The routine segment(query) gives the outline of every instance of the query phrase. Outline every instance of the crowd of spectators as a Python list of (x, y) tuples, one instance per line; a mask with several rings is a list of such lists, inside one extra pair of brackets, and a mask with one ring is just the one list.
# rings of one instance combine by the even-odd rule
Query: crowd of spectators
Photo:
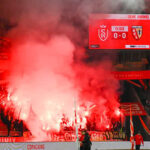
[[(0, 116), (1, 120), (7, 127), (8, 132), (7, 136), (16, 136), (16, 135), (19, 136), (23, 136), (23, 121), (18, 119), (13, 118), (13, 114), (11, 110), (9, 110), (5, 111), (3, 107), (0, 105)], [(12, 135), (10, 132), (10, 131), (17, 131), (16, 133), (18, 132), (18, 134), (16, 134)], [(16, 132), (12, 132), (14, 133)]]

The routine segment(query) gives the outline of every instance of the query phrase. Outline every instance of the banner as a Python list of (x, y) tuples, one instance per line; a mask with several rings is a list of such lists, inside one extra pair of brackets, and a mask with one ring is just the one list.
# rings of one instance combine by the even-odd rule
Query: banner
[[(111, 131), (102, 132), (92, 131), (87, 132), (90, 134), (91, 140), (92, 141), (103, 141), (112, 140), (110, 141), (119, 140), (125, 140), (126, 138), (125, 132), (121, 132), (121, 131), (119, 132), (115, 131), (117, 132), (113, 131), (115, 132)], [(63, 134), (53, 133), (48, 135), (49, 139), (49, 141), (57, 142), (62, 141), (62, 142), (66, 141), (70, 142), (68, 141), (72, 142), (70, 141), (76, 141), (76, 136), (74, 132), (66, 132)], [(81, 135), (81, 133), (79, 133), (79, 138)]]
[(147, 115), (146, 111), (145, 111), (143, 106), (138, 102), (135, 102), (131, 103), (121, 103), (121, 104), (120, 108), (123, 113), (125, 116), (129, 116), (130, 114), (130, 106), (131, 108), (131, 112), (133, 116), (146, 115)]
[[(48, 133), (48, 137), (47, 140), (42, 141), (38, 141), (38, 140), (32, 137), (0, 137), (0, 142), (11, 142), (9, 143), (14, 142), (12, 143), (17, 142), (31, 142), (35, 141), (40, 142), (72, 142), (76, 141), (76, 137), (75, 132), (71, 131), (73, 132), (56, 133)], [(117, 141), (122, 141), (126, 140), (126, 136), (125, 132), (119, 131), (121, 132), (113, 131), (115, 132), (109, 131), (105, 132), (89, 131), (89, 133), (91, 137), (91, 141), (96, 141), (94, 142), (103, 141), (114, 141), (119, 140)], [(81, 135), (81, 133), (79, 133), (79, 138)]]
[(146, 79), (150, 79), (150, 70), (145, 70), (147, 71), (120, 71), (112, 72), (112, 73), (116, 79), (121, 80), (135, 80)]

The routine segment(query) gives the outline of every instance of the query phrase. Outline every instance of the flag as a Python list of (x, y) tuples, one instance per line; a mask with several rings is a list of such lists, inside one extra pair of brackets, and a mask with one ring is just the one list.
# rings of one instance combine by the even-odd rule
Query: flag
[(134, 128), (133, 124), (132, 115), (131, 104), (130, 107), (130, 141), (132, 145), (131, 150), (135, 149), (134, 148), (134, 135), (133, 137), (134, 133)]
[(77, 137), (76, 141), (77, 145), (77, 150), (79, 150), (80, 149), (79, 142), (78, 129), (77, 115), (77, 111), (76, 107), (77, 103), (76, 105), (76, 100), (74, 100), (74, 107), (76, 108), (74, 108), (75, 122), (75, 127), (76, 131), (75, 129), (76, 133), (76, 139)]

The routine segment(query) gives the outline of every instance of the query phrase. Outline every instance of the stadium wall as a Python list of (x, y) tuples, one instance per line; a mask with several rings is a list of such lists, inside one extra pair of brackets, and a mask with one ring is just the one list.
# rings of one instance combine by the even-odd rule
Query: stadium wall
[[(74, 142), (49, 142), (45, 143), (1, 143), (0, 146), (0, 150), (32, 150), (77, 150), (77, 144)], [(131, 149), (131, 145), (130, 142), (93, 142), (91, 150), (123, 150), (127, 150)], [(142, 145), (141, 148), (143, 150), (145, 149), (150, 150), (150, 142), (145, 142), (143, 147)]]

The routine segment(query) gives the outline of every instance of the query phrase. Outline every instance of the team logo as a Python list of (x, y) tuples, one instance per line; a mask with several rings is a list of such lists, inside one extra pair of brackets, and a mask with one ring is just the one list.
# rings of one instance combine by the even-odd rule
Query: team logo
[(102, 24), (98, 30), (98, 35), (101, 41), (105, 41), (108, 37), (108, 30), (107, 26), (103, 25)]
[(133, 37), (137, 40), (138, 40), (142, 37), (143, 31), (143, 27), (141, 26), (132, 26), (132, 31)]

